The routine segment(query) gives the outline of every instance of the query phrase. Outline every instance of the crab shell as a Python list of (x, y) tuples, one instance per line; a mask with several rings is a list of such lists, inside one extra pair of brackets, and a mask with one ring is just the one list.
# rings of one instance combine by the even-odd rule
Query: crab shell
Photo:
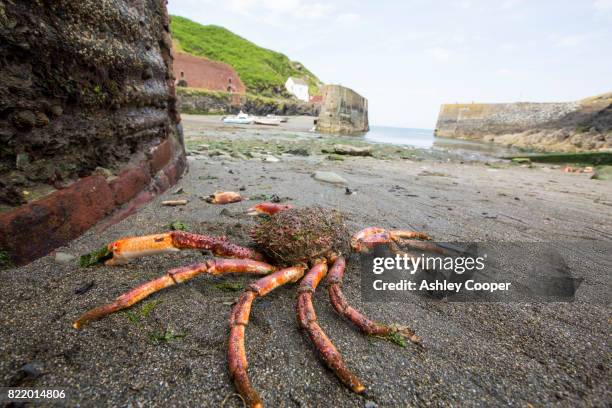
[(286, 209), (263, 219), (251, 230), (251, 236), (257, 249), (273, 262), (280, 265), (306, 264), (318, 258), (325, 258), (335, 255), (347, 253), (349, 248), (348, 239), (348, 233), (343, 216), (339, 211), (315, 206), (311, 207)]

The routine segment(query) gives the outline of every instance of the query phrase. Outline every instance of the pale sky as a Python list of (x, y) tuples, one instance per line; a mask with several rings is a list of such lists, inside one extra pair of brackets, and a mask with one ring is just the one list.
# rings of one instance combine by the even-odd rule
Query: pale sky
[(568, 101), (612, 91), (612, 0), (381, 0), (377, 1), (321, 0), (169, 0), (169, 12), (201, 23), (220, 25), (261, 46), (281, 52), (306, 66), (325, 83), (338, 83), (353, 89), (369, 99), (371, 124), (433, 129), (441, 103), (465, 102)]

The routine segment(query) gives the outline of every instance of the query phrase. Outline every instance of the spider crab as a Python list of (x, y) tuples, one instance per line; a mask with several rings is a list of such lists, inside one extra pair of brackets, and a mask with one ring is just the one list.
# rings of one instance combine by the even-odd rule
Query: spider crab
[(340, 212), (319, 207), (293, 208), (289, 205), (262, 203), (249, 209), (250, 213), (267, 215), (251, 230), (254, 249), (239, 246), (231, 243), (224, 237), (216, 237), (179, 231), (147, 236), (124, 238), (109, 244), (108, 249), (112, 257), (105, 263), (109, 265), (121, 265), (141, 256), (178, 251), (184, 249), (210, 250), (213, 254), (223, 258), (214, 258), (201, 263), (169, 270), (165, 275), (143, 284), (120, 296), (113, 302), (86, 312), (73, 323), (74, 328), (79, 329), (88, 322), (129, 307), (158, 291), (188, 280), (204, 273), (215, 275), (234, 273), (266, 275), (251, 284), (242, 294), (233, 308), (229, 321), (230, 327), (229, 346), (227, 352), (229, 371), (236, 388), (248, 407), (262, 407), (263, 403), (249, 380), (245, 347), (245, 331), (248, 324), (252, 302), (280, 286), (300, 280), (297, 302), (297, 319), (300, 327), (305, 330), (325, 363), (347, 387), (356, 393), (362, 393), (366, 387), (346, 366), (340, 354), (318, 323), (313, 304), (313, 295), (320, 281), (327, 275), (328, 291), (334, 309), (367, 335), (384, 336), (394, 334), (403, 336), (419, 346), (420, 340), (411, 328), (395, 325), (386, 325), (372, 321), (349, 304), (342, 292), (341, 285), (346, 265), (344, 255), (351, 249), (360, 252), (385, 243), (397, 251), (397, 242), (420, 248), (427, 246), (435, 247), (426, 234), (405, 230), (389, 231), (376, 227), (366, 228), (354, 234), (349, 242), (344, 219)]

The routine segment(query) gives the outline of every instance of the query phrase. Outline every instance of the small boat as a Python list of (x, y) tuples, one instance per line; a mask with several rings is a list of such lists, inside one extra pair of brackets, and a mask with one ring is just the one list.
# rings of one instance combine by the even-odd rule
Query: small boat
[(279, 119), (281, 123), (285, 123), (289, 121), (288, 120), (289, 118), (285, 116), (279, 116), (271, 114), (269, 114), (265, 117), (273, 119)]
[(275, 126), (279, 126), (281, 122), (281, 118), (265, 117), (257, 117), (253, 120), (255, 124), (264, 125)]
[(244, 113), (241, 110), (238, 115), (232, 116), (228, 116), (224, 118), (223, 119), (223, 123), (228, 124), (250, 124), (254, 122), (254, 118), (249, 115)]

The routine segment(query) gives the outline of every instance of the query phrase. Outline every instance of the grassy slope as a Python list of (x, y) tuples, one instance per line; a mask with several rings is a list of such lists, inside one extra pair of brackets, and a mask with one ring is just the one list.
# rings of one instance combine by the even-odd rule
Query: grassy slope
[(288, 57), (280, 53), (262, 48), (222, 27), (211, 25), (204, 26), (180, 16), (172, 16), (171, 27), (173, 38), (178, 44), (181, 50), (187, 53), (227, 63), (235, 69), (246, 86), (249, 92), (266, 96), (274, 96), (284, 89), (284, 84), (289, 76), (302, 77), (308, 81), (311, 94), (318, 94), (318, 87), (321, 81), (304, 67), (297, 69), (301, 64), (290, 61)]

